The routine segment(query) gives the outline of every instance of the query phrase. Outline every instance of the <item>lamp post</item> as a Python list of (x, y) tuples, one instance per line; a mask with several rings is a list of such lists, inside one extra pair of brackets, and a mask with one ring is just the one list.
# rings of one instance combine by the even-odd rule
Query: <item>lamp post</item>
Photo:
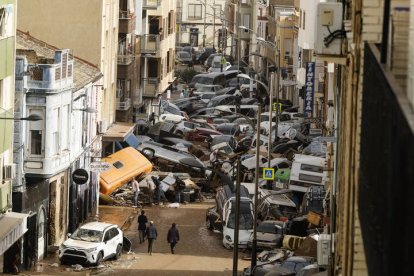
[[(257, 220), (258, 198), (259, 175), (260, 165), (260, 160), (259, 156), (260, 152), (260, 123), (261, 106), (259, 103), (258, 112), (256, 140), (256, 165), (255, 182), (254, 205), (254, 224), (253, 233), (252, 248), (251, 267), (252, 270), (257, 264), (256, 256), (257, 252)], [(256, 80), (251, 79), (248, 75), (244, 74), (238, 74), (237, 77), (246, 78), (254, 81), (262, 85), (265, 89), (269, 95), (269, 88), (263, 82)], [(269, 152), (270, 150), (270, 144), (269, 146)]]

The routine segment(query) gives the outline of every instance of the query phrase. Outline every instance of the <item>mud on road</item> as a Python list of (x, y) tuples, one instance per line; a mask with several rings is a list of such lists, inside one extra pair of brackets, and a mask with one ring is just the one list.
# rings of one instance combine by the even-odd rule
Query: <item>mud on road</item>
[[(147, 241), (139, 245), (137, 217), (141, 209), (134, 209), (127, 207), (108, 207), (100, 209), (100, 221), (112, 222), (124, 227), (124, 235), (132, 241), (132, 250), (129, 254), (125, 252), (118, 261), (108, 260), (99, 268), (87, 268), (79, 272), (74, 272), (70, 266), (58, 265), (57, 254), (52, 254), (33, 271), (25, 275), (69, 275), (73, 274), (84, 275), (164, 275), (232, 275), (233, 261), (233, 251), (225, 249), (222, 244), (222, 234), (208, 231), (205, 225), (205, 214), (208, 207), (214, 205), (214, 201), (206, 201), (199, 203), (192, 203), (175, 208), (170, 208), (166, 206), (156, 206), (144, 208), (148, 219), (153, 221), (158, 231), (158, 238), (154, 243), (152, 256), (147, 254)], [(167, 231), (174, 221), (180, 232), (180, 239), (174, 255), (170, 253), (170, 248), (167, 242)], [(250, 262), (242, 259), (250, 254), (240, 251), (238, 264), (239, 276), (245, 267), (249, 266)]]

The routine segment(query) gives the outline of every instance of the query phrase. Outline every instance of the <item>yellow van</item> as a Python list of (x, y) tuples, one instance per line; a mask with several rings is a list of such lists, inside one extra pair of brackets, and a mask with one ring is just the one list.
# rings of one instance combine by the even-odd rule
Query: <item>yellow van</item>
[(129, 181), (134, 177), (138, 176), (144, 173), (148, 173), (152, 171), (152, 163), (137, 150), (131, 147), (127, 147), (106, 157), (101, 160), (112, 165), (110, 169), (104, 172), (100, 172), (100, 191), (102, 194), (109, 195), (114, 191), (121, 186), (125, 184)]

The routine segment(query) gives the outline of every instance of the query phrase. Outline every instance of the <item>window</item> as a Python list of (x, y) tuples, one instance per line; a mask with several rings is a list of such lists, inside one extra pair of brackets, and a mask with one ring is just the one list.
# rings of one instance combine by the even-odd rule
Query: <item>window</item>
[(1, 7), (3, 8), (0, 8), (0, 37), (4, 35), (5, 33), (6, 17), (6, 12), (5, 8)]
[(188, 7), (188, 19), (202, 19), (202, 4), (189, 4)]
[(116, 161), (118, 162), (113, 163), (113, 166), (118, 169), (119, 169), (123, 167), (123, 165), (120, 161)]
[(31, 149), (30, 153), (34, 155), (41, 155), (42, 145), (42, 131), (40, 130), (31, 130), (30, 133), (30, 141)]
[(322, 184), (322, 178), (321, 176), (317, 176), (304, 174), (299, 174), (299, 180), (311, 182), (320, 183)]

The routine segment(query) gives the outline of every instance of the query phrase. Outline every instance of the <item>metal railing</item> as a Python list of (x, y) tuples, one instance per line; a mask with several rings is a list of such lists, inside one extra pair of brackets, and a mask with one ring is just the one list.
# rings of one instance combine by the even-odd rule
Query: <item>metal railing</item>
[(118, 99), (117, 97), (116, 106), (116, 110), (124, 110), (122, 111), (129, 110), (131, 107), (131, 98), (125, 98), (124, 101), (120, 101), (119, 97)]
[(150, 97), (154, 97), (158, 94), (159, 86), (159, 82), (158, 78), (142, 78), (141, 88), (143, 89), (142, 94), (143, 96)]
[(152, 34), (146, 34), (141, 36), (141, 53), (144, 54), (144, 53), (159, 54), (160, 52), (160, 35)]
[(414, 194), (414, 112), (408, 101), (407, 96), (401, 88), (386, 65), (380, 62), (380, 52), (374, 44), (366, 44), (364, 54), (364, 62), (363, 83), (360, 152), (359, 207), (359, 214), (369, 275), (407, 275), (411, 273), (409, 266), (395, 266), (395, 263), (411, 258), (411, 250), (414, 244), (410, 231), (400, 231), (396, 229), (408, 229), (409, 220), (414, 217), (414, 210), (410, 203)]

